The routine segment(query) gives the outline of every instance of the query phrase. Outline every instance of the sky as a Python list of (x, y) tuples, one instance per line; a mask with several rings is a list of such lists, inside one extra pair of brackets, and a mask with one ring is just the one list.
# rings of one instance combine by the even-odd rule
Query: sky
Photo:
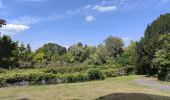
[(13, 40), (25, 43), (25, 44), (30, 43), (33, 50), (35, 50), (40, 47), (47, 43), (56, 43), (63, 46), (68, 47), (78, 42), (82, 42), (83, 44), (92, 45), (96, 46), (102, 43), (110, 35), (122, 38), (127, 46), (131, 40), (138, 40), (142, 37), (147, 26), (148, 25), (162, 14), (169, 13), (170, 11), (170, 0), (0, 0), (0, 19), (4, 19), (7, 21), (7, 25), (0, 28), (1, 35), (10, 35)]

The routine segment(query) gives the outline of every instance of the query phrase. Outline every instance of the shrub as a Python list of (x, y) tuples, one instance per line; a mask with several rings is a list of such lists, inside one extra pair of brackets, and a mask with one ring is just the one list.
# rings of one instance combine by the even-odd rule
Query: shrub
[(50, 68), (46, 68), (41, 70), (46, 73), (51, 73), (55, 74), (59, 73), (64, 74), (65, 73), (69, 73), (82, 72), (87, 70), (89, 68), (85, 67), (52, 67)]
[[(56, 76), (53, 74), (39, 73), (16, 73), (12, 74), (5, 74), (0, 76), (0, 82), (1, 86), (6, 86), (8, 84), (12, 84), (10, 85), (18, 83), (25, 81), (29, 83), (29, 85), (43, 84), (50, 83), (47, 81), (51, 80), (56, 79)], [(46, 83), (41, 82), (43, 81)]]
[(100, 72), (102, 71), (97, 68), (92, 68), (90, 69), (89, 69), (87, 73), (89, 80), (103, 80), (105, 78), (102, 72)]
[(30, 62), (28, 61), (20, 61), (18, 62), (19, 64), (19, 68), (22, 69), (29, 69), (34, 68), (34, 66), (35, 62), (31, 61)]
[(69, 74), (65, 76), (65, 82), (68, 83), (72, 83), (81, 82), (88, 81), (89, 80), (87, 76), (88, 75), (77, 73), (75, 74)]
[(136, 72), (136, 67), (132, 65), (128, 65), (123, 68), (123, 69), (125, 73), (125, 75), (135, 74)]
[(108, 70), (103, 70), (102, 73), (107, 77), (114, 77), (118, 76), (118, 70), (116, 69), (106, 69)]

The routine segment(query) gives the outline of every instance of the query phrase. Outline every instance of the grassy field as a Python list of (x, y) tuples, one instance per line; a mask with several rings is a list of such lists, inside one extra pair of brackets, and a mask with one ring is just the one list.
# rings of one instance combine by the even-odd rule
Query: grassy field
[(170, 100), (170, 94), (165, 92), (156, 90), (146, 87), (138, 85), (132, 81), (135, 79), (142, 78), (142, 76), (138, 76), (134, 75), (135, 76), (125, 76), (113, 78), (111, 78), (101, 81), (96, 81), (80, 83), (68, 84), (49, 85), (45, 86), (36, 86), (20, 87), (0, 88), (0, 100), (80, 100), (129, 100)]

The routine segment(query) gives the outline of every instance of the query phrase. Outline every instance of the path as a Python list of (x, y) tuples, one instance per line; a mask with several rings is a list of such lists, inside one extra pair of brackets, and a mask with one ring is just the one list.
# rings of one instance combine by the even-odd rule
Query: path
[(156, 80), (157, 79), (149, 78), (141, 78), (143, 79), (139, 79), (135, 80), (136, 83), (140, 85), (148, 86), (157, 90), (165, 91), (166, 92), (170, 92), (170, 86), (168, 85), (163, 84)]

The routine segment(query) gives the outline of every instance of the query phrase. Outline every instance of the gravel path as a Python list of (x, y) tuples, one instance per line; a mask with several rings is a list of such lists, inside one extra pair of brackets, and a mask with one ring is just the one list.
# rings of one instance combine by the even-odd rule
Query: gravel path
[(170, 86), (168, 85), (162, 84), (155, 79), (143, 78), (142, 79), (138, 79), (134, 81), (137, 83), (137, 84), (147, 86), (153, 88), (157, 90), (165, 91), (166, 92), (170, 92)]

